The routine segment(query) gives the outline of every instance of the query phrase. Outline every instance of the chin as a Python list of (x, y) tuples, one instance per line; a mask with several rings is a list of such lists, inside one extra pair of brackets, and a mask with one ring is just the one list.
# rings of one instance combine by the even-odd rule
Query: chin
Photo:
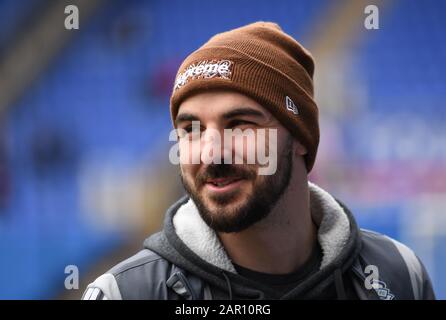
[(222, 195), (213, 195), (205, 193), (203, 197), (208, 205), (213, 208), (220, 209), (229, 209), (229, 210), (241, 207), (246, 204), (247, 200), (250, 196), (247, 192), (240, 190)]
[(220, 203), (213, 200), (208, 199), (206, 204), (209, 211), (213, 213), (215, 215), (223, 215), (229, 218), (237, 214), (240, 210), (240, 208), (243, 208), (247, 203), (246, 196), (241, 196), (243, 195), (238, 194), (234, 200), (233, 198), (230, 202), (226, 203)]

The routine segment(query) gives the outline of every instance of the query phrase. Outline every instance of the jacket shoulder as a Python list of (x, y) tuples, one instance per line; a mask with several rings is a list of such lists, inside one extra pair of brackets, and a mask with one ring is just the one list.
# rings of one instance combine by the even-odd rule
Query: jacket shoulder
[(168, 297), (169, 294), (165, 285), (161, 285), (171, 276), (172, 264), (154, 252), (148, 249), (143, 249), (136, 254), (119, 263), (104, 274), (100, 276), (92, 283), (87, 286), (82, 298), (84, 300), (98, 300), (145, 299), (152, 299), (152, 297)]
[(424, 266), (412, 249), (400, 242), (388, 236), (369, 230), (361, 229), (362, 248), (360, 254), (363, 264), (376, 266), (379, 273), (379, 279), (396, 293), (398, 299), (435, 299), (430, 280)]
[(135, 268), (139, 268), (147, 264), (153, 264), (165, 262), (165, 259), (164, 259), (156, 253), (148, 249), (143, 249), (134, 255), (119, 263), (110, 269), (107, 273), (112, 273), (115, 277), (126, 272), (128, 272)]

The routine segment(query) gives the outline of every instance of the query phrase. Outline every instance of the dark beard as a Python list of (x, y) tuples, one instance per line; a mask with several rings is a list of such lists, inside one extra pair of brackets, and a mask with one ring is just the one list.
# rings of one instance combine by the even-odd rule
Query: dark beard
[[(292, 149), (293, 140), (290, 136), (287, 141), (283, 152), (278, 158), (282, 160), (278, 162), (275, 174), (266, 176), (254, 185), (253, 192), (244, 204), (233, 209), (225, 209), (224, 206), (228, 204), (238, 196), (237, 191), (221, 196), (210, 198), (222, 208), (215, 210), (210, 210), (205, 204), (205, 202), (200, 193), (193, 189), (181, 175), (181, 180), (185, 189), (196, 205), (202, 218), (207, 224), (211, 228), (218, 232), (230, 233), (243, 231), (268, 216), (268, 215), (285, 192), (290, 182), (293, 164)], [(196, 181), (197, 189), (203, 186), (208, 178), (216, 178), (236, 176), (241, 177), (249, 181), (254, 181), (256, 177), (258, 178), (255, 167), (249, 166), (241, 166), (229, 164), (211, 164), (206, 169), (204, 173), (197, 174)]]

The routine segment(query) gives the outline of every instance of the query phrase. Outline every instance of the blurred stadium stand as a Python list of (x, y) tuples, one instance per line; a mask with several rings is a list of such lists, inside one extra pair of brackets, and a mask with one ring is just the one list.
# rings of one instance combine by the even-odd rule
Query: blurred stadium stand
[[(31, 76), (25, 72), (17, 81), (23, 89), (0, 110), (0, 299), (79, 298), (86, 284), (120, 260), (138, 250), (144, 237), (159, 228), (163, 212), (181, 193), (177, 171), (168, 161), (170, 121), (168, 110), (168, 100), (176, 70), (183, 58), (214, 34), (258, 20), (274, 21), (316, 53), (316, 87), (321, 115), (322, 140), (317, 165), (310, 177), (350, 206), (362, 227), (385, 233), (410, 245), (423, 260), (431, 274), (439, 298), (446, 298), (446, 278), (441, 271), (446, 269), (446, 215), (442, 212), (446, 206), (446, 118), (443, 106), (446, 96), (446, 62), (445, 23), (441, 15), (446, 10), (446, 3), (439, 1), (387, 1), (382, 7), (379, 30), (364, 30), (364, 2), (350, 1), (337, 2), (318, 0), (293, 1), (244, 0), (208, 1), (115, 0), (99, 2), (84, 16), (80, 5), (80, 30), (63, 30), (64, 14), (52, 26), (63, 31), (53, 36), (64, 43), (48, 53), (48, 60)], [(52, 1), (38, 0), (17, 1), (0, 0), (0, 66), (18, 41), (28, 41), (30, 32), (50, 11)], [(67, 265), (78, 265), (81, 277), (80, 290), (64, 290), (64, 270)], [(0, 85), (0, 101), (9, 101)]]
[(4, 0), (0, 2), (0, 53), (6, 47), (7, 43), (14, 40), (15, 35), (22, 29), (24, 25), (28, 25), (30, 20), (33, 21), (34, 11), (36, 10), (40, 10), (40, 6), (46, 1), (40, 0), (28, 0), (26, 6), (19, 2), (11, 0)]

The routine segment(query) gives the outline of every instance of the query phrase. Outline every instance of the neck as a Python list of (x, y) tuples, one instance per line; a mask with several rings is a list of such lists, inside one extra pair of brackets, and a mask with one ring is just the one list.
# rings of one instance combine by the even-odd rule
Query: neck
[(234, 263), (249, 269), (261, 272), (275, 274), (286, 274), (294, 272), (308, 260), (316, 242), (317, 231), (311, 217), (307, 176), (301, 177), (292, 177), (288, 188), (269, 215), (263, 220), (247, 229), (237, 233), (219, 233), (219, 237), (227, 253)]

